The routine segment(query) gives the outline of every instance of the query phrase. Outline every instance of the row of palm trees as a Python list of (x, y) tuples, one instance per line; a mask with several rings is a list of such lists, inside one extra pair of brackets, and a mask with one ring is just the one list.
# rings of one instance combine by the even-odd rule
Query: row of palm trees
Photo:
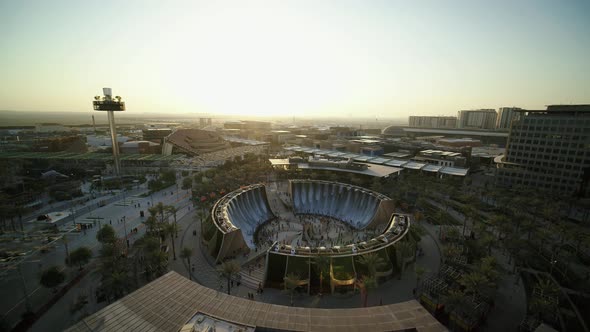
[[(146, 233), (134, 243), (132, 249), (127, 249), (126, 240), (118, 238), (113, 228), (109, 225), (104, 225), (97, 233), (97, 239), (102, 245), (99, 258), (100, 260), (101, 284), (100, 288), (109, 301), (117, 299), (124, 295), (135, 287), (139, 287), (140, 283), (139, 276), (143, 275), (146, 282), (165, 274), (168, 269), (168, 253), (163, 250), (162, 244), (169, 238), (174, 260), (176, 260), (175, 238), (180, 230), (176, 217), (177, 209), (173, 206), (168, 206), (161, 203), (148, 208), (149, 215), (145, 222), (147, 229)], [(181, 254), (182, 258), (190, 259), (190, 254), (186, 258), (187, 253), (183, 250)], [(173, 217), (173, 222), (168, 222), (169, 217)]]
[[(176, 254), (174, 238), (178, 237), (179, 230), (181, 230), (177, 222), (177, 215), (178, 209), (172, 205), (164, 205), (161, 201), (159, 203), (149, 208), (148, 209), (149, 215), (145, 222), (147, 228), (146, 237), (160, 237), (162, 242), (164, 242), (166, 237), (169, 237), (173, 253), (173, 260), (176, 260)], [(168, 222), (169, 216), (173, 216), (173, 223)]]
[(127, 293), (130, 289), (131, 285), (129, 275), (129, 266), (126, 254), (125, 242), (118, 238), (113, 228), (109, 225), (103, 225), (101, 229), (97, 232), (96, 238), (100, 242), (102, 246), (100, 250), (99, 261), (99, 271), (101, 275), (101, 284), (99, 287), (100, 292), (105, 296), (108, 302), (118, 299)]

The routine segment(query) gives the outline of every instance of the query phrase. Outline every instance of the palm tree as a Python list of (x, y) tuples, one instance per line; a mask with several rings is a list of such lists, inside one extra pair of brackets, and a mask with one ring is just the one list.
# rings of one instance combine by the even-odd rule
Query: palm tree
[(507, 231), (506, 225), (507, 226), (509, 226), (509, 220), (505, 215), (501, 214), (494, 214), (489, 220), (490, 223), (497, 229), (498, 233), (498, 240), (500, 239), (501, 235)]
[(150, 233), (155, 231), (157, 227), (158, 221), (154, 215), (151, 215), (146, 219), (145, 224), (147, 228)]
[(461, 238), (461, 234), (458, 229), (455, 226), (445, 227), (446, 231), (446, 236), (450, 239), (459, 239)]
[(494, 285), (490, 282), (486, 276), (478, 272), (472, 272), (462, 276), (458, 283), (465, 287), (466, 293), (471, 293), (473, 297), (472, 296), (472, 301), (476, 300), (475, 299), (476, 295), (483, 294), (487, 294), (489, 289)]
[(467, 299), (464, 292), (457, 290), (450, 290), (446, 296), (444, 301), (445, 307), (445, 311), (450, 314), (461, 315), (466, 313), (470, 309), (471, 303)]
[(405, 257), (409, 256), (413, 247), (414, 247), (412, 243), (408, 241), (401, 241), (397, 243), (396, 253), (399, 253), (399, 260), (401, 263), (401, 270), (399, 278), (401, 279), (401, 273), (402, 275), (405, 269)]
[(357, 285), (360, 289), (361, 293), (361, 298), (363, 306), (363, 307), (367, 307), (368, 299), (368, 295), (370, 290), (376, 288), (377, 284), (376, 277), (368, 276), (364, 276), (357, 281)]
[[(177, 225), (177, 216), (178, 208), (173, 205), (168, 205), (170, 206), (166, 206), (166, 210), (173, 215), (174, 220), (174, 224)], [(178, 237), (178, 231), (181, 230), (177, 228), (176, 230), (175, 237)]]
[(173, 260), (176, 260), (176, 253), (175, 249), (174, 236), (178, 231), (179, 228), (177, 224), (173, 223), (167, 223), (164, 228), (164, 232), (168, 235), (170, 236), (170, 241), (173, 251)]
[(497, 267), (497, 263), (495, 257), (491, 256), (488, 256), (481, 259), (476, 271), (480, 273), (486, 277), (490, 282), (495, 283), (499, 277), (499, 273)]
[(541, 297), (536, 297), (532, 298), (529, 304), (530, 311), (536, 315), (539, 319), (545, 314), (547, 313), (554, 312), (555, 308), (555, 304), (548, 299), (549, 298)]
[(465, 204), (464, 208), (464, 212), (463, 227), (462, 235), (465, 236), (466, 229), (468, 220), (472, 222), (472, 224), (474, 224), (477, 213), (474, 208), (470, 205)]
[(231, 281), (233, 276), (238, 274), (240, 270), (240, 265), (234, 260), (230, 260), (232, 261), (226, 261), (222, 263), (220, 268), (219, 269), (220, 274), (227, 279), (227, 293), (229, 296), (230, 292), (230, 283)]
[(488, 233), (484, 233), (484, 234), (479, 240), (481, 246), (487, 249), (487, 252), (488, 256), (491, 256), (492, 247), (493, 247), (496, 242), (496, 241), (495, 237), (492, 234)]
[(528, 218), (524, 218), (522, 223), (521, 226), (522, 230), (527, 233), (527, 240), (531, 241), (531, 236), (533, 231), (538, 227), (536, 222), (534, 222), (531, 218), (527, 217)]
[(538, 288), (543, 294), (547, 295), (554, 296), (558, 295), (560, 290), (551, 279), (547, 278), (545, 279), (540, 279), (535, 286), (535, 288)]
[(188, 247), (184, 247), (181, 251), (180, 256), (182, 259), (186, 259), (187, 260), (188, 268), (189, 280), (192, 280), (191, 268), (191, 264), (190, 259), (192, 255), (192, 249)]
[(443, 247), (443, 254), (445, 258), (445, 260), (449, 260), (455, 257), (460, 256), (462, 252), (461, 252), (459, 248), (455, 246), (453, 246), (447, 245)]
[(112, 296), (113, 299), (117, 299), (121, 297), (126, 293), (129, 286), (129, 278), (125, 270), (117, 270), (103, 277), (101, 288), (107, 293), (109, 300)]
[(151, 276), (153, 272), (157, 275), (161, 273), (164, 269), (165, 264), (168, 258), (168, 255), (161, 251), (161, 242), (159, 237), (152, 235), (146, 234), (141, 238), (134, 243), (134, 247), (138, 247), (141, 251), (142, 254), (145, 259), (144, 262), (145, 266), (146, 278), (149, 280)]
[(328, 273), (330, 264), (330, 258), (327, 256), (321, 255), (317, 255), (312, 262), (316, 267), (320, 274), (320, 286), (319, 293), (322, 294), (323, 282), (323, 276), (324, 272)]
[(292, 272), (288, 274), (283, 278), (284, 282), (285, 289), (289, 292), (290, 296), (290, 305), (293, 306), (293, 295), (296, 288), (298, 287), (301, 282), (301, 280), (298, 274)]
[(375, 253), (368, 253), (370, 254), (366, 254), (359, 257), (358, 261), (367, 268), (369, 277), (376, 277), (377, 268), (384, 264), (386, 264), (385, 263), (384, 259), (379, 256)]
[(508, 249), (509, 253), (509, 259), (508, 264), (512, 264), (513, 259), (523, 246), (524, 245), (523, 240), (521, 240), (519, 236), (515, 234), (512, 234), (503, 240), (504, 244), (507, 249)]
[(418, 288), (419, 284), (420, 281), (422, 277), (427, 271), (425, 268), (416, 265), (414, 269), (416, 274), (416, 289)]
[(160, 222), (162, 223), (164, 222), (166, 207), (162, 202), (158, 202), (158, 204), (148, 209), (148, 210), (152, 216), (160, 215)]

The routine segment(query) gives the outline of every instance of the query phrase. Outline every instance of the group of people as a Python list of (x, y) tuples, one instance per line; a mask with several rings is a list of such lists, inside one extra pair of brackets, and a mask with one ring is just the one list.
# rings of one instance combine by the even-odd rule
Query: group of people
[(298, 231), (299, 229), (288, 220), (280, 217), (279, 217), (264, 225), (264, 227), (258, 231), (256, 240), (257, 246), (263, 247), (271, 245), (275, 241), (283, 242), (287, 240), (285, 239), (279, 240), (279, 235), (281, 232), (293, 230)]

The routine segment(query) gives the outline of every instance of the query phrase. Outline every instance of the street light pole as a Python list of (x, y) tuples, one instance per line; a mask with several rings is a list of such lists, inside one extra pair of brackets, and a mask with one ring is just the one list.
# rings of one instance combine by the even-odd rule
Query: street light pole
[(70, 262), (69, 261), (69, 250), (67, 236), (65, 233), (63, 236), (63, 241), (65, 246), (66, 258), (66, 263)]
[(129, 248), (129, 241), (127, 237), (126, 220), (126, 216), (123, 216), (124, 229), (125, 235), (125, 239), (128, 250)]
[(75, 215), (75, 211), (72, 205), (70, 208), (70, 210), (73, 220), (73, 224), (74, 228), (76, 226)]

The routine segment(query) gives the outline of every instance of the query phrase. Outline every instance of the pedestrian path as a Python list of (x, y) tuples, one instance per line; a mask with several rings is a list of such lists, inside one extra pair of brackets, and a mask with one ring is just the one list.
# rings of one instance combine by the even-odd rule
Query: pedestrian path
[(240, 278), (241, 284), (253, 290), (257, 290), (259, 286), (263, 284), (265, 271), (265, 257), (263, 256), (247, 265), (248, 266), (242, 266), (242, 270), (240, 272)]

